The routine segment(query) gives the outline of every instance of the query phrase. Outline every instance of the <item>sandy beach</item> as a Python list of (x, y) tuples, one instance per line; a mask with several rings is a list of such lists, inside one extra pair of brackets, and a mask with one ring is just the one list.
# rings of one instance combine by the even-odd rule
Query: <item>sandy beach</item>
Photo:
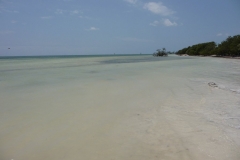
[[(120, 160), (223, 160), (240, 160), (240, 64), (238, 59), (228, 59), (204, 57), (152, 57), (165, 60), (154, 60), (149, 56), (119, 56), (111, 57), (67, 58), (12, 60), (1, 60), (0, 69), (0, 160), (7, 160)], [(216, 86), (209, 86), (208, 82), (214, 82)]]

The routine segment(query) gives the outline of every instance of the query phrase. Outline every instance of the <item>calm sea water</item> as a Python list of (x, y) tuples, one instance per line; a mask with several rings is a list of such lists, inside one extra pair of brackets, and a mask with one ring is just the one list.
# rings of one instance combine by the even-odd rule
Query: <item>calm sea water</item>
[[(230, 159), (239, 160), (240, 132), (239, 120), (240, 114), (239, 106), (240, 102), (240, 61), (235, 59), (227, 59), (204, 57), (181, 57), (173, 55), (166, 57), (154, 57), (150, 55), (116, 55), (114, 56), (51, 56), (29, 57), (0, 57), (0, 160), (10, 159), (23, 160), (30, 159), (39, 160), (46, 159), (57, 160), (61, 159), (120, 160), (173, 159), (191, 159), (195, 157), (199, 159), (216, 159), (225, 160)], [(217, 87), (208, 86), (209, 81), (216, 83)]]
[[(219, 83), (222, 88), (235, 90), (238, 91), (240, 84), (240, 77), (239, 60), (235, 60), (215, 58), (184, 57), (172, 55), (167, 57), (154, 57), (151, 55), (117, 55), (77, 56), (73, 55), (71, 56), (33, 56), (11, 57), (0, 57), (0, 86), (1, 90), (20, 88), (44, 85), (52, 85), (60, 83), (65, 83), (76, 80), (89, 80), (107, 77), (113, 75), (124, 72), (129, 72), (127, 66), (131, 64), (151, 63), (164, 65), (164, 68), (172, 69), (176, 68), (176, 72), (180, 68), (186, 68), (186, 71), (191, 70), (195, 73), (197, 78), (208, 81), (215, 81)], [(150, 69), (154, 66), (149, 65), (149, 68), (136, 68), (136, 71)]]
[[(192, 59), (192, 58), (172, 56), (166, 57), (154, 57), (151, 55), (109, 55), (100, 55), (96, 56), (35, 56), (13, 57), (0, 57), (0, 83), (1, 90), (7, 90), (24, 88), (41, 86), (42, 85), (54, 85), (62, 83), (68, 83), (68, 82), (81, 80), (83, 82), (89, 81), (100, 78), (102, 75), (102, 78), (118, 74), (118, 72), (127, 72), (124, 68), (125, 64), (144, 63), (150, 62), (167, 61), (186, 59)], [(119, 65), (115, 69), (112, 67)]]

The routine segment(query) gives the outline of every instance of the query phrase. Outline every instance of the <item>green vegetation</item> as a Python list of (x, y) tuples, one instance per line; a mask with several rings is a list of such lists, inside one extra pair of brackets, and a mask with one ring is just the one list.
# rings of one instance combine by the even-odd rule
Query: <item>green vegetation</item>
[(184, 54), (198, 56), (209, 56), (213, 55), (220, 56), (232, 56), (230, 57), (240, 56), (240, 35), (237, 35), (232, 37), (230, 36), (224, 41), (217, 45), (216, 44), (215, 42), (210, 42), (202, 43), (187, 47), (188, 48), (184, 48), (176, 52), (177, 55), (182, 55)]
[(157, 49), (155, 53), (153, 53), (153, 56), (168, 56), (168, 55), (165, 48), (162, 48), (162, 51), (161, 49)]
[(164, 48), (160, 49), (157, 49), (156, 52), (153, 53), (153, 56), (168, 56), (168, 54), (174, 54), (174, 52), (166, 51), (166, 49)]

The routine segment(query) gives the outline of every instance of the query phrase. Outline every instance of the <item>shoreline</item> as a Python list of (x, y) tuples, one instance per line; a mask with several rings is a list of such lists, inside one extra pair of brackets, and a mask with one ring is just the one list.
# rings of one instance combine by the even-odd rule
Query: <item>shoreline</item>
[(16, 159), (21, 160), (32, 159), (36, 160), (49, 159), (53, 160), (66, 159), (72, 159), (107, 160), (111, 159), (120, 160), (144, 160), (148, 159), (155, 160), (160, 159), (171, 160), (175, 159), (196, 160), (229, 160), (239, 160), (240, 156), (240, 134), (239, 117), (240, 113), (239, 106), (239, 94), (232, 91), (240, 92), (239, 74), (240, 63), (230, 63), (236, 60), (230, 60), (177, 57), (173, 56), (158, 62), (153, 61), (158, 58), (150, 57), (152, 61), (143, 62), (139, 57), (132, 57), (130, 62), (125, 60), (129, 58), (112, 58), (106, 57), (102, 58), (72, 59), (31, 59), (27, 61), (15, 60), (1, 64), (1, 70), (5, 70), (4, 75), (1, 79), (0, 88), (1, 105), (0, 110), (0, 130), (1, 152), (0, 159)]
[(221, 58), (234, 59), (240, 59), (240, 56), (238, 57), (224, 56), (203, 56), (193, 55), (189, 55), (186, 54), (182, 55), (177, 55), (180, 56), (185, 56), (198, 57), (208, 57), (217, 58)]
[[(222, 57), (215, 57), (218, 58), (222, 58), (235, 59), (240, 59), (240, 57), (232, 57), (228, 56), (224, 56)], [(211, 55), (211, 57), (212, 57), (212, 56)]]

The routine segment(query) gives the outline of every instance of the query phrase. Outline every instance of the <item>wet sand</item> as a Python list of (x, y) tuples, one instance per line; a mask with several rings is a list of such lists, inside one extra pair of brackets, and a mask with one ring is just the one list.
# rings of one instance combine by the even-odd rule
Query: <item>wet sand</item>
[[(35, 73), (31, 71), (25, 71), (25, 77), (17, 77), (18, 73), (7, 74), (10, 78), (2, 80), (0, 95), (1, 99), (0, 118), (0, 160), (64, 160), (68, 159), (75, 160), (81, 159), (92, 160), (163, 160), (176, 160), (180, 159), (189, 160), (240, 160), (240, 94), (233, 91), (232, 84), (238, 92), (238, 82), (232, 77), (231, 85), (227, 87), (229, 75), (224, 76), (227, 72), (219, 67), (229, 65), (227, 69), (231, 68), (231, 74), (239, 74), (240, 64), (233, 60), (197, 58), (193, 59), (153, 62), (127, 63), (116, 63), (100, 65), (87, 66), (87, 68), (69, 67), (65, 70), (57, 68), (38, 71), (38, 76), (47, 79), (44, 84), (34, 84), (30, 87), (22, 85), (12, 85), (11, 77), (27, 82)], [(65, 77), (65, 81), (54, 82), (56, 76)], [(221, 87), (212, 87), (207, 84), (213, 81)], [(47, 75), (40, 75), (48, 71)], [(236, 75), (236, 79), (240, 76)]]

